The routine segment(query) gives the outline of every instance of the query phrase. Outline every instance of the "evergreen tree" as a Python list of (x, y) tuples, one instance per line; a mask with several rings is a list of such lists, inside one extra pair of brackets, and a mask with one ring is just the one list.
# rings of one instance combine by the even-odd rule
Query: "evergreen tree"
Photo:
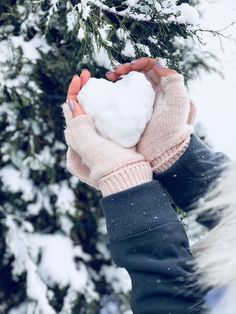
[(208, 69), (207, 60), (213, 55), (202, 51), (197, 44), (199, 34), (197, 12), (185, 1), (149, 0), (145, 1), (131, 0), (124, 1), (54, 0), (0, 0), (0, 7), (0, 157), (0, 313), (13, 313), (43, 314), (60, 313), (65, 314), (124, 313), (129, 308), (127, 300), (130, 284), (126, 274), (112, 264), (106, 243), (105, 224), (98, 202), (100, 194), (77, 180), (66, 171), (65, 166), (66, 144), (63, 136), (64, 122), (61, 110), (61, 103), (65, 100), (67, 87), (72, 76), (86, 66), (94, 76), (100, 77), (115, 64), (127, 62), (140, 56), (162, 57), (167, 60), (168, 65), (184, 73), (186, 80), (193, 77), (202, 69)]

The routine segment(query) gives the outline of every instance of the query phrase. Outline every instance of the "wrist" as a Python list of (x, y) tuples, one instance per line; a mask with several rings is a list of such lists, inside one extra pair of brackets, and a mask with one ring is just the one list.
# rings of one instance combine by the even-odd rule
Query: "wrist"
[(152, 171), (155, 173), (159, 173), (163, 172), (172, 166), (184, 153), (187, 149), (190, 143), (191, 137), (189, 136), (181, 143), (171, 148), (166, 151), (160, 156), (154, 159), (151, 163)]
[(108, 196), (108, 195), (120, 192), (128, 189), (151, 181), (152, 179), (152, 171), (151, 167), (149, 163), (145, 161), (139, 161), (141, 162), (136, 162), (128, 165), (117, 170), (105, 176), (98, 181), (98, 187), (104, 196)]

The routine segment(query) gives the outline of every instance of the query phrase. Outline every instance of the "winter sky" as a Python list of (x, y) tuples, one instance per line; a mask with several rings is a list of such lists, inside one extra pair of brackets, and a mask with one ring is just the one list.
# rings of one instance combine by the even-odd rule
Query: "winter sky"
[[(208, 34), (204, 37), (207, 44), (204, 49), (209, 50), (216, 54), (220, 61), (220, 68), (223, 74), (223, 77), (217, 74), (204, 74), (196, 81), (191, 84), (190, 88), (190, 92), (198, 108), (198, 116), (197, 120), (202, 122), (209, 138), (210, 142), (214, 145), (215, 149), (220, 150), (230, 155), (231, 157), (236, 158), (236, 71), (236, 24), (224, 31), (225, 36), (231, 35), (230, 39), (222, 39), (222, 44), (218, 38)], [(235, 0), (208, 0), (201, 3), (200, 10), (205, 24), (210, 28), (217, 30), (223, 29), (231, 23), (236, 21), (236, 4)]]

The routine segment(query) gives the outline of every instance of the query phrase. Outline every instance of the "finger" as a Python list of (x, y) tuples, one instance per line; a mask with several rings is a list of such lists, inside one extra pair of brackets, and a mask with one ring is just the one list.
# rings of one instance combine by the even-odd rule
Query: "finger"
[(67, 103), (63, 103), (62, 107), (65, 119), (66, 125), (70, 125), (69, 124), (72, 119), (73, 118), (72, 113), (69, 107), (68, 102)]
[(160, 78), (163, 77), (167, 77), (171, 75), (178, 74), (175, 70), (164, 67), (157, 63), (154, 63), (152, 68), (154, 73)]
[(71, 99), (68, 100), (68, 105), (70, 109), (70, 110), (72, 113), (73, 118), (77, 117), (78, 116), (84, 115), (86, 114), (83, 108), (78, 102)]
[(161, 59), (156, 59), (147, 57), (143, 57), (136, 60), (134, 60), (130, 63), (127, 63), (123, 65), (118, 65), (114, 70), (116, 74), (123, 75), (127, 74), (132, 71), (144, 72), (145, 73), (149, 72), (157, 60), (161, 65)]
[(79, 76), (77, 75), (75, 75), (72, 79), (69, 86), (67, 93), (67, 99), (71, 99), (75, 101), (77, 101), (77, 96), (80, 90), (81, 86), (81, 80)]
[(86, 69), (82, 70), (82, 72), (80, 76), (81, 82), (81, 88), (86, 84), (91, 77), (91, 73)]
[(145, 57), (141, 57), (143, 58), (140, 58), (131, 62), (131, 67), (132, 71), (147, 72), (151, 70), (154, 64), (158, 59), (151, 58)]
[(122, 76), (120, 75), (125, 75), (132, 71), (131, 63), (124, 63), (126, 64), (122, 64), (115, 67), (114, 71), (117, 75)]
[(114, 71), (115, 75), (108, 75), (111, 76), (112, 80), (117, 80), (117, 76), (120, 77), (121, 75), (125, 75), (131, 72), (132, 71), (144, 72), (148, 72), (152, 67), (156, 59), (150, 58), (142, 58), (135, 60), (130, 63), (126, 63), (122, 65), (117, 65), (119, 66), (115, 67)]
[(120, 77), (121, 76), (113, 72), (107, 72), (106, 74), (106, 78), (109, 80), (113, 81), (117, 81)]

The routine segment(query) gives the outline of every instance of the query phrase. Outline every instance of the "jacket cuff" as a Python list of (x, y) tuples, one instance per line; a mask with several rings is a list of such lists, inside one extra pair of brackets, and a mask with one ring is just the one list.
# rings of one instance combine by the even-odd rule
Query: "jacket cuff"
[(101, 200), (100, 203), (103, 209), (105, 215), (108, 233), (109, 243), (133, 236), (136, 234), (150, 230), (166, 223), (178, 221), (178, 218), (171, 204), (169, 197), (160, 182), (156, 181), (152, 181), (135, 187), (106, 197)]
[(168, 169), (162, 173), (154, 174), (154, 178), (160, 181), (167, 190), (175, 203), (184, 210), (187, 211), (191, 209), (191, 205), (202, 197), (203, 197), (213, 183), (219, 178), (229, 162), (229, 158), (221, 153), (216, 153), (211, 149), (196, 136), (193, 134), (189, 145), (183, 155)]

